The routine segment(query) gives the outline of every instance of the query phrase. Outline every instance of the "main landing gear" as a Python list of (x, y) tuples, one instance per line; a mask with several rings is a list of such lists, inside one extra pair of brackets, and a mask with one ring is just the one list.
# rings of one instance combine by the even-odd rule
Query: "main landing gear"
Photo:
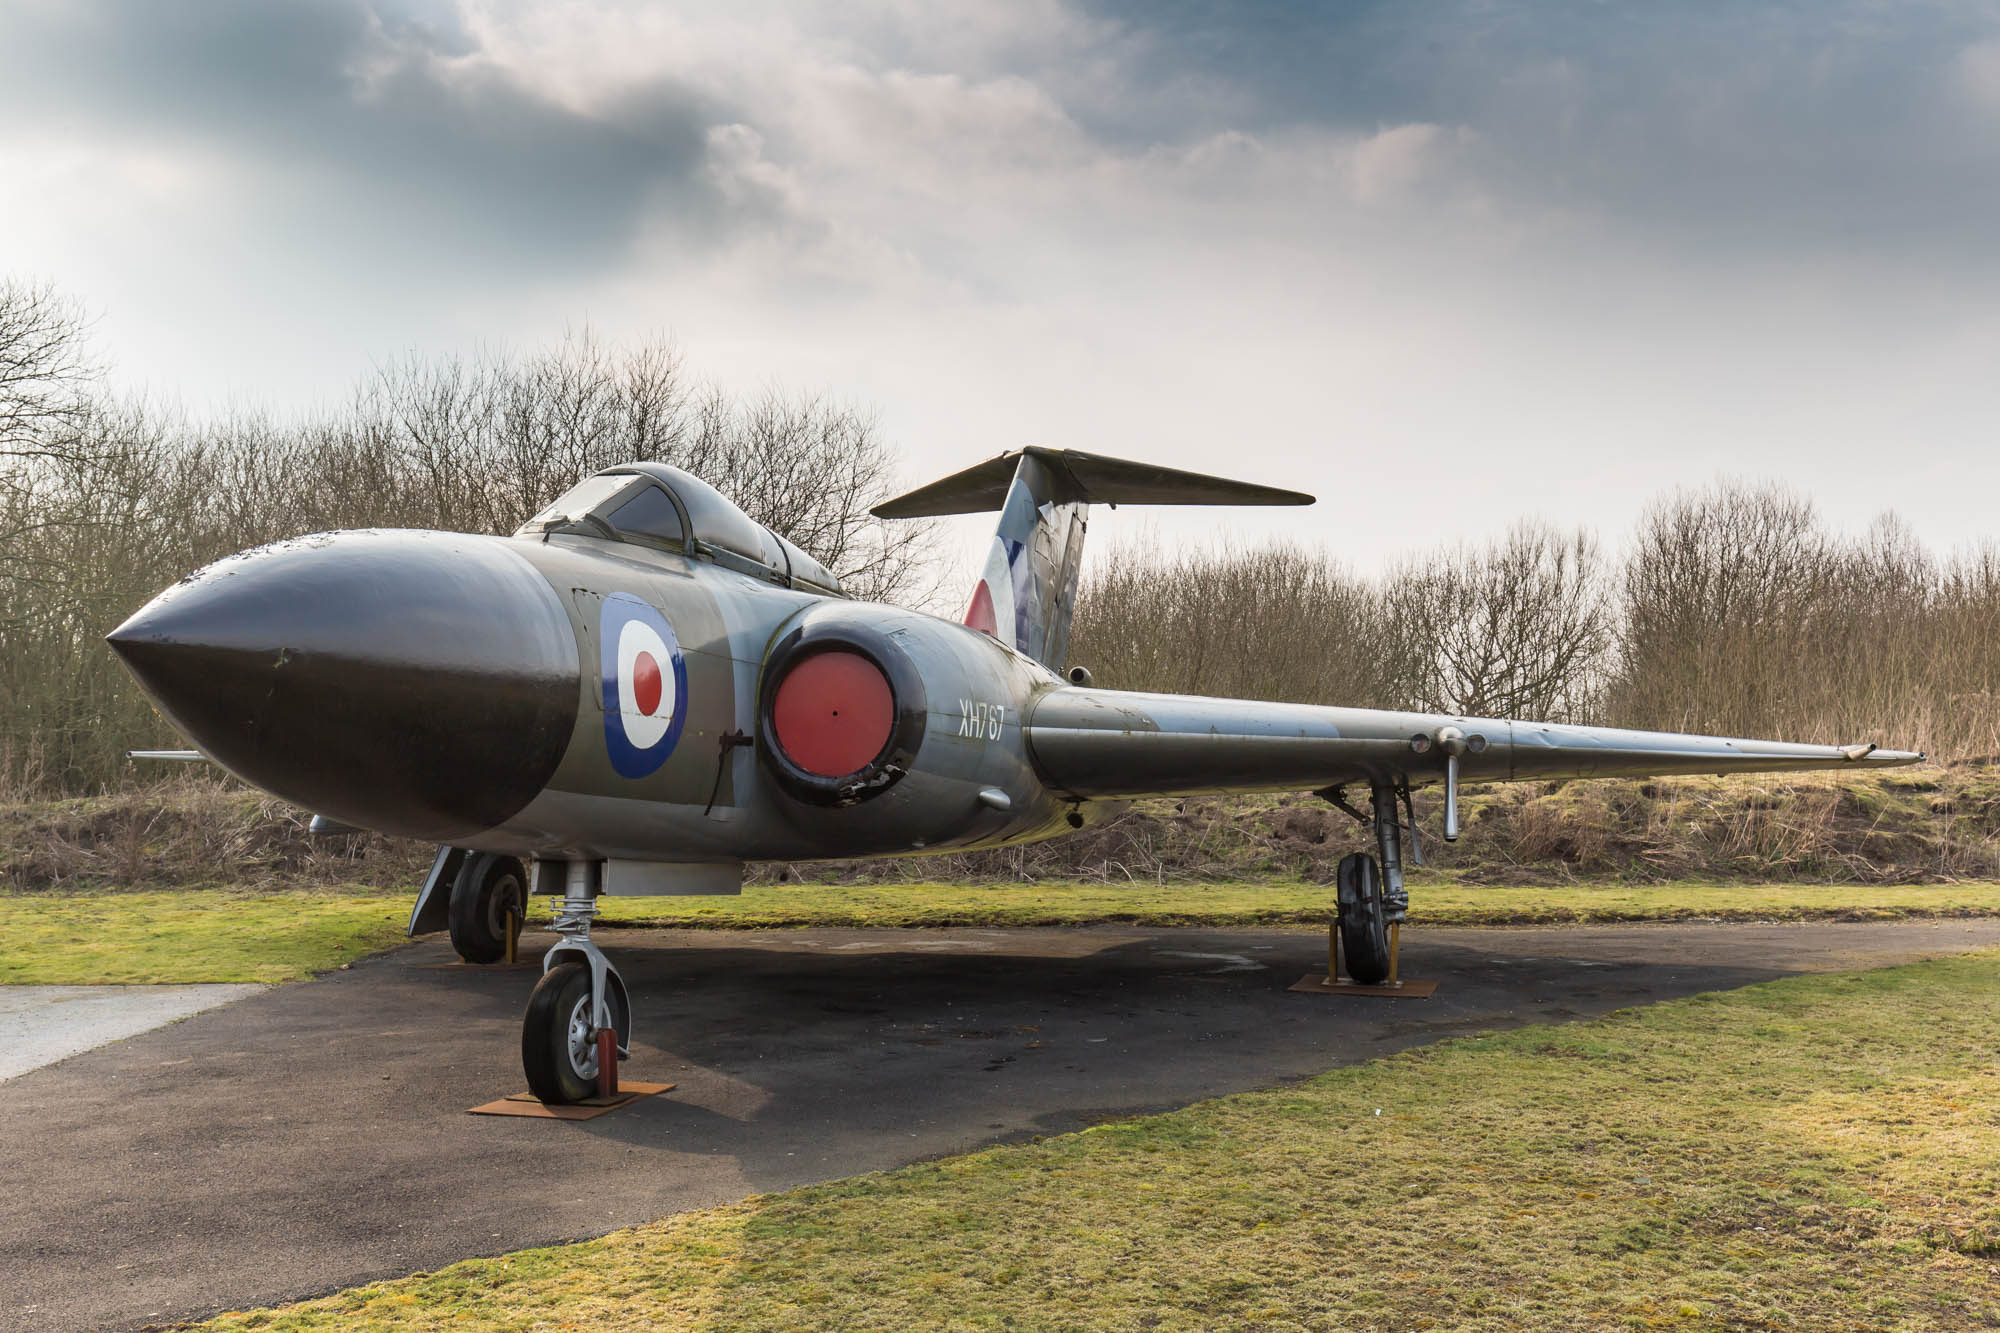
[[(1409, 900), (1403, 878), (1403, 829), (1408, 828), (1411, 863), (1422, 866), (1407, 772), (1377, 774), (1370, 782), (1371, 810), (1365, 813), (1348, 802), (1343, 786), (1330, 786), (1314, 793), (1374, 830), (1379, 858), (1356, 852), (1344, 858), (1337, 869), (1338, 912), (1329, 934), (1329, 970), (1323, 981), (1308, 977), (1292, 989), (1412, 995), (1431, 995), (1434, 982), (1402, 982), (1396, 974), (1400, 924), (1406, 918)], [(1459, 785), (1462, 756), (1481, 756), (1489, 747), (1487, 736), (1449, 724), (1408, 738), (1411, 756), (1434, 756), (1420, 766), (1441, 760), (1443, 783), (1442, 837), (1450, 843), (1459, 837)], [(1345, 952), (1349, 982), (1340, 981), (1337, 952)]]
[(602, 880), (602, 865), (596, 862), (538, 863), (537, 875), (561, 874), (563, 894), (553, 925), (560, 938), (544, 957), (544, 975), (531, 993), (522, 1030), (522, 1059), (531, 1094), (547, 1104), (568, 1104), (617, 1093), (617, 1061), (629, 1055), (631, 1025), (629, 997), (623, 980), (589, 936)]
[[(1403, 832), (1407, 818), (1412, 861), (1422, 864), (1408, 788), (1405, 782), (1382, 781), (1371, 785), (1371, 812), (1365, 813), (1348, 803), (1342, 790), (1333, 787), (1317, 793), (1375, 831), (1377, 855), (1357, 851), (1343, 858), (1336, 872), (1337, 912), (1329, 927), (1328, 971), (1324, 979), (1308, 978), (1293, 989), (1312, 990), (1382, 988), (1384, 992), (1401, 992), (1405, 987), (1396, 974), (1400, 927), (1407, 914), (1409, 898), (1403, 879)], [(1434, 983), (1416, 983), (1426, 995)], [(1344, 960), (1346, 979), (1340, 976)]]
[(481, 964), (513, 960), (527, 906), (527, 872), (518, 858), (496, 853), (465, 853), (451, 887), (447, 920), (450, 940), (458, 955), (467, 962)]

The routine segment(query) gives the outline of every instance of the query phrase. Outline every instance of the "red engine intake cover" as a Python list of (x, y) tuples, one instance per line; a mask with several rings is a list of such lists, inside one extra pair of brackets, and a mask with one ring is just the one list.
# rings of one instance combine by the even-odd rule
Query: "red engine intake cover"
[(890, 683), (872, 660), (856, 652), (833, 649), (802, 658), (780, 681), (774, 698), (771, 717), (776, 741), (788, 759), (805, 772), (820, 777), (842, 777), (864, 770), (888, 745), (895, 722), (895, 703)]

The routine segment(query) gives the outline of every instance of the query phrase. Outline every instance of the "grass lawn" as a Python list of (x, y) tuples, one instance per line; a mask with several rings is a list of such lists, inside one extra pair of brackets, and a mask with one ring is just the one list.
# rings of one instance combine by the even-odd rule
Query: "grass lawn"
[(2000, 958), (1989, 954), (1870, 972), (1803, 977), (1616, 1014), (1588, 1023), (1447, 1042), (1290, 1085), (1042, 1141), (774, 1195), (616, 1233), (600, 1240), (475, 1261), (274, 1311), (228, 1314), (202, 1327), (213, 1330), (1064, 1329), (1122, 1330), (1967, 1329), (2000, 1323)]
[[(1153, 925), (1325, 924), (1333, 901), (1333, 886), (1295, 882), (1134, 884), (1126, 883), (968, 885), (929, 883), (874, 885), (785, 884), (750, 887), (740, 897), (618, 898), (604, 900), (604, 923), (689, 927), (873, 926), (881, 927), (1066, 925), (1111, 922)], [(2000, 883), (1904, 886), (1680, 883), (1661, 885), (1602, 883), (1525, 887), (1467, 885), (1445, 881), (1412, 884), (1412, 921), (1422, 924), (1514, 924), (1673, 919), (1884, 919), (1908, 915), (2000, 915)]]
[(16, 895), (0, 898), (9, 909), (4, 948), (0, 948), (0, 984), (275, 982), (296, 980), (390, 946), (401, 940), (410, 909), (410, 898), (306, 893), (247, 896), (220, 890)]
[[(0, 951), (0, 985), (295, 980), (401, 942), (412, 897), (316, 891), (254, 895), (222, 889), (0, 896), (11, 907), (6, 948)], [(785, 885), (751, 887), (741, 897), (609, 898), (601, 922), (606, 925), (713, 928), (840, 926), (874, 927), (1067, 925), (1106, 922), (1154, 925), (1325, 924), (1332, 897), (1331, 886), (1282, 882), (1213, 884)], [(1467, 886), (1447, 881), (1413, 887), (1416, 924), (1511, 924), (1680, 919), (1873, 919), (1933, 915), (2000, 915), (2000, 883), (1906, 886), (1731, 884), (1590, 884), (1544, 887)], [(547, 923), (548, 901), (536, 899), (530, 921)]]

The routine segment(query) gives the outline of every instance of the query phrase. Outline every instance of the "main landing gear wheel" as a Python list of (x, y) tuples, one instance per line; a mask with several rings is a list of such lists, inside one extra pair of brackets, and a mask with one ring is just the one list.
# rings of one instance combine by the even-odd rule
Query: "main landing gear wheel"
[(467, 857), (453, 884), (448, 907), (449, 937), (459, 956), (469, 963), (486, 964), (501, 960), (507, 954), (510, 910), (517, 922), (525, 920), (527, 873), (519, 859), (495, 853), (476, 853)]
[[(550, 968), (533, 990), (528, 1003), (522, 1037), (523, 1064), (531, 1094), (547, 1104), (573, 1104), (596, 1095), (598, 1084), (598, 1043), (593, 1018), (590, 965), (582, 960), (565, 960)], [(612, 1022), (622, 1045), (630, 1024), (618, 987), (611, 988)]]
[(1357, 852), (1344, 857), (1336, 870), (1342, 950), (1348, 974), (1356, 982), (1366, 985), (1379, 985), (1390, 976), (1390, 952), (1379, 864), (1373, 856)]

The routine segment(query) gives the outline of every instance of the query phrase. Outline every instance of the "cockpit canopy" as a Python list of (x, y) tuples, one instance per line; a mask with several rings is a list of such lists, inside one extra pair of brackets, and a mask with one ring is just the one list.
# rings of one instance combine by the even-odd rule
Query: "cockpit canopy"
[(680, 468), (657, 462), (640, 462), (607, 469), (579, 483), (523, 525), (514, 535), (528, 537), (564, 532), (707, 557), (718, 564), (783, 585), (840, 594), (838, 579), (811, 555), (756, 522), (712, 486)]

